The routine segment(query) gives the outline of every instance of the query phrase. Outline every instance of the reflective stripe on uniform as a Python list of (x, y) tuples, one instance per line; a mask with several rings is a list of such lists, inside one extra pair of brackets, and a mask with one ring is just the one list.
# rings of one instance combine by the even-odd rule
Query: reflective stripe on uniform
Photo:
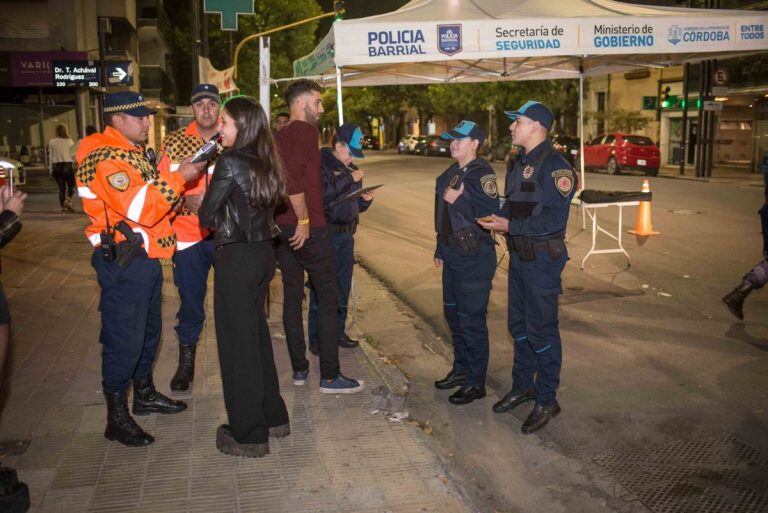
[(87, 199), (97, 199), (97, 195), (92, 192), (89, 187), (81, 186), (77, 188), (78, 194), (79, 197)]
[(140, 221), (140, 217), (145, 203), (147, 191), (149, 184), (145, 184), (136, 195), (131, 202), (127, 212), (127, 218), (137, 223)]
[(101, 243), (101, 238), (99, 233), (95, 233), (90, 235), (89, 234), (88, 238), (90, 242), (94, 247), (100, 245)]
[(177, 251), (181, 251), (190, 247), (196, 244), (201, 241), (188, 242), (178, 241), (177, 241), (176, 245)]

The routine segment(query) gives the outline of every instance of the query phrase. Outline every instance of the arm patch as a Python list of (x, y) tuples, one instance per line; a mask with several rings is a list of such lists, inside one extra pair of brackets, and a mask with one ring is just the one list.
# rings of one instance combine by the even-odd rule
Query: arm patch
[(480, 183), (483, 190), (486, 195), (492, 198), (498, 198), (498, 189), (495, 174), (489, 174), (480, 178)]
[(552, 177), (557, 190), (563, 197), (567, 197), (571, 192), (574, 186), (575, 182), (573, 175), (573, 171), (569, 169), (560, 169), (552, 173)]
[(107, 176), (107, 180), (110, 185), (111, 186), (119, 191), (123, 192), (128, 189), (130, 183), (130, 179), (127, 173), (123, 171), (117, 172)]

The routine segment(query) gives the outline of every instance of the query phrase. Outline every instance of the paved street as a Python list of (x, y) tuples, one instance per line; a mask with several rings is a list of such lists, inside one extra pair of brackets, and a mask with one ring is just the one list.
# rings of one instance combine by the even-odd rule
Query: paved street
[[(0, 462), (18, 469), (20, 479), (29, 485), (33, 512), (254, 512), (361, 513), (463, 512), (470, 510), (425, 444), (426, 437), (416, 425), (393, 422), (381, 415), (372, 415), (373, 391), (383, 384), (359, 349), (341, 351), (342, 367), (347, 374), (367, 381), (366, 392), (345, 397), (318, 393), (319, 371), (314, 357), (307, 387), (293, 387), (280, 317), (281, 291), (279, 280), (273, 282), (271, 329), (282, 394), (289, 410), (292, 433), (285, 439), (271, 440), (271, 455), (261, 459), (236, 458), (219, 453), (215, 446), (216, 427), (226, 421), (212, 312), (212, 293), (207, 298), (208, 321), (198, 348), (196, 377), (193, 393), (183, 396), (191, 407), (178, 415), (137, 417), (137, 421), (158, 439), (148, 448), (128, 448), (103, 438), (106, 410), (101, 390), (98, 297), (98, 288), (90, 261), (92, 251), (82, 232), (87, 218), (57, 214), (55, 195), (36, 193), (27, 200), (22, 232), (3, 252), (3, 284), (12, 310), (12, 347), (0, 413)], [(178, 357), (173, 329), (178, 297), (166, 266), (163, 296), (163, 337), (154, 375), (159, 389), (166, 393)], [(394, 300), (384, 298), (383, 307)]]
[[(748, 299), (744, 324), (730, 316), (720, 300), (761, 257), (760, 227), (756, 211), (764, 199), (758, 176), (749, 180), (724, 179), (707, 182), (652, 178), (654, 228), (663, 234), (641, 242), (625, 233), (625, 245), (633, 260), (629, 270), (623, 255), (592, 256), (583, 271), (578, 267), (591, 242), (590, 233), (581, 230), (580, 210), (573, 206), (568, 233), (571, 259), (564, 276), (565, 293), (561, 298), (561, 329), (564, 341), (564, 366), (559, 397), (564, 412), (540, 435), (522, 436), (518, 430), (530, 407), (522, 406), (512, 415), (494, 415), (489, 406), (509, 389), (512, 346), (506, 328), (506, 274), (503, 263), (495, 278), (490, 307), (491, 355), (488, 399), (458, 409), (447, 404), (447, 394), (436, 392), (430, 382), (446, 373), (450, 358), (441, 359), (442, 368), (423, 364), (431, 351), (383, 342), (382, 347), (413, 378), (412, 411), (433, 418), (435, 436), (475, 494), (511, 511), (537, 511), (537, 499), (548, 500), (554, 511), (642, 510), (638, 497), (653, 511), (768, 511), (768, 436), (768, 294), (759, 290)], [(452, 162), (448, 159), (367, 153), (376, 155), (364, 162), (367, 184), (385, 183), (359, 230), (357, 250), (363, 264), (421, 316), (444, 341), (448, 331), (443, 321), (439, 271), (433, 267), (433, 179)], [(606, 190), (639, 190), (643, 176), (621, 176), (587, 173), (587, 187)], [(608, 477), (632, 489), (605, 494), (620, 500), (605, 499), (602, 479)], [(685, 466), (696, 459), (717, 462), (706, 471)], [(606, 228), (615, 229), (615, 210), (600, 213)], [(627, 209), (624, 230), (634, 226), (636, 208)], [(445, 342), (430, 342), (432, 349), (447, 356), (450, 351)], [(733, 455), (748, 447), (755, 459), (748, 462)], [(728, 506), (712, 509), (717, 501)]]

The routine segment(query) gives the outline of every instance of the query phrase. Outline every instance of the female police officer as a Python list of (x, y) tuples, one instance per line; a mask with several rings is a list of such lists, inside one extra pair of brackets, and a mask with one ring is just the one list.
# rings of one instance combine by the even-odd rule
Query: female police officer
[(496, 256), (492, 236), (477, 225), (476, 220), (498, 211), (499, 203), (495, 172), (486, 161), (477, 157), (477, 150), (484, 140), (484, 133), (478, 125), (470, 121), (463, 121), (453, 129), (442, 134), (442, 138), (451, 140), (451, 156), (457, 161), (436, 179), (435, 212), (435, 227), (437, 234), (437, 246), (434, 258), (436, 267), (442, 267), (444, 314), (451, 331), (454, 348), (454, 360), (452, 368), (446, 377), (435, 382), (437, 389), (450, 389), (460, 385), (459, 390), (448, 398), (452, 404), (465, 404), (486, 396), (485, 383), (489, 351), (489, 344), (486, 317), (490, 291), (496, 267)]

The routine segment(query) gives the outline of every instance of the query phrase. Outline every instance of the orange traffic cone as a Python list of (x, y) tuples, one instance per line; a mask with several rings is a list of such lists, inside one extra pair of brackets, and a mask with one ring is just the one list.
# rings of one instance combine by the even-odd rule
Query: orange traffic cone
[[(639, 236), (659, 235), (661, 233), (653, 230), (651, 219), (651, 201), (640, 201), (636, 226), (634, 230), (629, 230), (629, 233)], [(645, 179), (643, 183), (642, 190), (643, 193), (649, 193), (650, 191), (649, 180)]]

